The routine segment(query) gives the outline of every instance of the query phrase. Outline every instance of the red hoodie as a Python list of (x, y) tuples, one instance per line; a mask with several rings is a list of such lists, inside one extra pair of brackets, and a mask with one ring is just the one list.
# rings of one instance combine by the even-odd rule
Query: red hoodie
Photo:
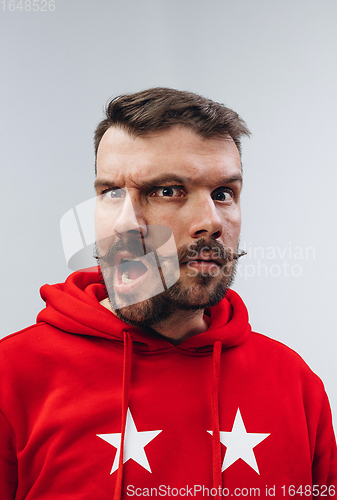
[(155, 334), (125, 324), (98, 303), (106, 296), (97, 273), (80, 272), (72, 274), (64, 284), (42, 287), (41, 294), (47, 305), (37, 318), (37, 324), (1, 340), (0, 352), (0, 499), (95, 500), (148, 497), (230, 497), (291, 498), (334, 497), (337, 478), (337, 457), (329, 404), (321, 381), (295, 352), (276, 341), (251, 331), (245, 306), (237, 294), (230, 290), (221, 303), (210, 310), (210, 326), (208, 330), (175, 346)]

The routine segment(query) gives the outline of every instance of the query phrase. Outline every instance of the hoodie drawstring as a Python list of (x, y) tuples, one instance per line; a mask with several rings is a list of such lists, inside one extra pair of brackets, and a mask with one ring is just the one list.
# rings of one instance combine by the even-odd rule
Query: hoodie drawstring
[(222, 341), (218, 338), (213, 345), (213, 369), (212, 392), (212, 426), (213, 430), (212, 445), (213, 471), (213, 486), (218, 492), (214, 498), (221, 499), (223, 498), (222, 493), (222, 475), (221, 470), (222, 466), (221, 453), (220, 432), (219, 415), (219, 388), (220, 366), (222, 347)]
[[(217, 495), (213, 498), (222, 499), (222, 475), (221, 471), (222, 465), (220, 435), (219, 412), (219, 388), (220, 366), (222, 347), (222, 343), (221, 339), (217, 339), (214, 344), (213, 349), (213, 367), (212, 390), (212, 424), (213, 434), (212, 438), (213, 478), (213, 488), (217, 489)], [(131, 334), (127, 331), (123, 331), (124, 339), (123, 377), (122, 388), (122, 413), (121, 440), (119, 461), (114, 496), (114, 500), (121, 500), (122, 496), (122, 488), (124, 457), (124, 448), (126, 425), (129, 397), (132, 357), (132, 339)]]
[(124, 348), (122, 394), (122, 413), (121, 436), (121, 440), (119, 462), (114, 496), (114, 500), (120, 500), (122, 496), (122, 488), (124, 456), (124, 448), (126, 425), (129, 397), (130, 382), (132, 359), (132, 338), (130, 332), (123, 330), (124, 342)]

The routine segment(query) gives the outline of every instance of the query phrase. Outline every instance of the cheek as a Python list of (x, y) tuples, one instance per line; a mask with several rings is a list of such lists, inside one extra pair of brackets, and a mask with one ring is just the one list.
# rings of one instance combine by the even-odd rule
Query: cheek
[(163, 208), (159, 207), (154, 210), (153, 209), (149, 210), (144, 214), (144, 218), (148, 225), (158, 225), (168, 227), (172, 231), (174, 235), (180, 233), (178, 232), (183, 232), (184, 224), (183, 219), (180, 214), (178, 210), (173, 208), (169, 210), (169, 207)]
[(180, 217), (176, 216), (178, 217), (172, 217), (161, 220), (160, 224), (169, 228), (172, 232), (175, 241), (177, 246), (179, 247), (181, 243), (185, 241), (186, 240), (186, 236), (188, 233), (188, 228), (186, 224), (184, 223), (184, 219)]
[(241, 215), (239, 211), (234, 214), (228, 219), (224, 223), (224, 227), (222, 236), (222, 240), (226, 246), (235, 250), (237, 248), (240, 236), (241, 228)]
[(95, 216), (95, 234), (97, 247), (100, 254), (104, 255), (115, 241), (117, 238), (114, 233), (113, 228), (113, 224), (111, 220), (103, 210), (96, 209)]
[(95, 216), (95, 232), (96, 240), (101, 240), (107, 232), (108, 228), (108, 224), (107, 217), (104, 216), (104, 212), (98, 207), (96, 205)]
[(231, 214), (230, 215), (230, 219), (229, 219), (232, 226), (236, 231), (240, 232), (241, 228), (241, 212), (240, 205), (236, 205)]
[(233, 221), (233, 229), (236, 235), (239, 236), (241, 231), (241, 213), (239, 213)]

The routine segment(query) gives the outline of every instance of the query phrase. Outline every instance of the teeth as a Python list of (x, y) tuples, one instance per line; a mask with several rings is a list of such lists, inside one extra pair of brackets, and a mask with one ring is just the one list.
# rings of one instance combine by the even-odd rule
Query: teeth
[[(133, 281), (131, 278), (130, 280), (128, 276), (129, 272), (129, 265), (127, 265), (131, 262), (141, 262), (141, 260), (140, 258), (136, 258), (131, 260), (122, 258), (120, 263), (121, 265), (122, 274), (121, 275), (121, 280), (123, 284), (127, 284)], [(125, 268), (126, 266), (126, 269), (123, 269), (123, 267)]]
[(129, 283), (134, 280), (128, 278), (127, 275), (128, 275), (128, 271), (127, 270), (123, 272), (121, 276), (122, 283), (125, 284)]

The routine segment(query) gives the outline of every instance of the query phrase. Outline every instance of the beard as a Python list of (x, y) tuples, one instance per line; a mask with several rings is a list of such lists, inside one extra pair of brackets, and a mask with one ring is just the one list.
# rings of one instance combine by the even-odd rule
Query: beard
[[(216, 305), (225, 297), (227, 290), (234, 281), (238, 260), (245, 252), (239, 252), (226, 249), (222, 243), (214, 240), (208, 241), (203, 238), (192, 244), (183, 246), (178, 249), (178, 255), (179, 265), (188, 267), (187, 276), (182, 276), (171, 286), (164, 291), (142, 301), (135, 301), (130, 305), (118, 308), (112, 307), (115, 315), (125, 323), (138, 327), (155, 329), (154, 327), (161, 324), (171, 316), (180, 311), (192, 317), (196, 312)], [(96, 256), (101, 269), (102, 276), (111, 305), (118, 304), (114, 282), (112, 261), (119, 250), (126, 250), (132, 253), (136, 257), (142, 253), (143, 247), (140, 242), (120, 240), (112, 246), (105, 257)], [(213, 271), (201, 272), (189, 266), (189, 262), (196, 256), (206, 252), (217, 256)]]

